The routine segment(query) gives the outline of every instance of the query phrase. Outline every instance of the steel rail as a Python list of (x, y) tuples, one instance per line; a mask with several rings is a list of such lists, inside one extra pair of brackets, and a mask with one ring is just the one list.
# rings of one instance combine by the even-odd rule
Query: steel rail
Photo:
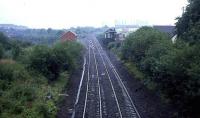
[(87, 81), (86, 93), (84, 106), (83, 115), (82, 114), (83, 118), (85, 118), (86, 109), (87, 105), (87, 101), (88, 95), (89, 85), (90, 75), (89, 77), (90, 73), (89, 69), (90, 65), (90, 43), (88, 49), (89, 50), (88, 59), (88, 74), (87, 72), (88, 76)]
[(126, 93), (131, 103), (131, 104), (133, 107), (138, 117), (138, 118), (142, 118), (141, 117), (137, 109), (130, 96), (126, 87), (122, 81), (121, 78), (113, 65), (107, 55), (103, 50), (102, 47), (97, 39), (96, 40), (97, 43), (98, 41), (98, 45), (102, 48), (100, 48), (104, 53), (107, 61), (110, 65), (112, 68), (112, 70), (116, 77), (118, 79)]
[[(98, 84), (99, 90), (98, 88), (99, 100), (100, 104), (99, 102), (100, 108), (100, 118), (102, 118), (102, 109), (101, 96), (101, 88), (100, 84), (99, 75), (97, 64), (96, 57), (94, 52), (94, 48), (93, 50), (93, 54), (95, 61), (96, 72), (97, 74)], [(94, 46), (94, 45), (93, 44), (93, 46)]]
[(105, 67), (108, 78), (111, 85), (112, 90), (114, 94), (115, 99), (118, 109), (120, 116), (120, 118), (124, 118), (122, 116), (122, 114), (119, 104), (118, 99), (116, 95), (115, 88), (114, 90), (113, 84), (111, 80), (110, 75), (107, 68), (104, 60), (100, 52), (98, 47), (96, 46), (101, 58), (103, 62), (104, 67)]

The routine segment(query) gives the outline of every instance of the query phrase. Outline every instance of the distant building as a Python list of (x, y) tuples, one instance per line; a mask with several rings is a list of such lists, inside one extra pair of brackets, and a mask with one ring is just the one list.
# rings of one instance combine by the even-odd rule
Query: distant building
[(115, 28), (117, 32), (124, 32), (128, 33), (129, 32), (133, 32), (140, 28), (140, 26), (136, 25), (115, 25)]
[(105, 33), (105, 39), (114, 39), (115, 40), (116, 39), (116, 35), (117, 33), (115, 29), (109, 28), (111, 29), (108, 29)]
[(117, 41), (120, 41), (125, 40), (126, 36), (126, 33), (117, 33), (116, 38)]
[(68, 31), (64, 33), (60, 38), (62, 42), (67, 41), (72, 41), (77, 39), (77, 35), (73, 32), (72, 31)]
[(141, 27), (138, 25), (115, 25), (115, 27), (117, 34), (116, 39), (117, 41), (121, 41), (125, 40), (125, 39), (130, 33), (134, 32)]
[(176, 35), (175, 32), (175, 26), (165, 25), (154, 25), (153, 28), (159, 30), (161, 32), (163, 32), (169, 35), (170, 37), (171, 38), (175, 36)]

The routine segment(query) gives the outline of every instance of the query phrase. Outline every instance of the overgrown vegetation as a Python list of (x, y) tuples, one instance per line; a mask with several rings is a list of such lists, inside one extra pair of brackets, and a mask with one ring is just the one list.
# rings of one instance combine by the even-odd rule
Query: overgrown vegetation
[[(200, 45), (199, 40), (200, 40), (199, 33), (200, 29), (199, 25), (200, 19), (200, 0), (189, 0), (189, 4), (187, 7), (185, 12), (182, 17), (178, 19), (178, 21), (176, 25), (177, 29), (178, 38), (176, 42), (172, 43), (171, 39), (166, 35), (150, 27), (143, 27), (133, 33), (131, 33), (117, 50), (120, 51), (119, 55), (124, 62), (125, 60), (125, 65), (127, 66), (131, 73), (134, 73), (136, 78), (138, 78), (147, 85), (148, 88), (154, 89), (158, 92), (161, 93), (161, 97), (165, 100), (175, 105), (179, 111), (176, 115), (176, 117), (186, 117), (184, 118), (194, 117), (195, 118), (200, 117), (200, 112), (199, 108), (200, 104), (200, 52), (197, 50), (200, 49)], [(116, 50), (115, 42), (109, 45), (109, 48)]]
[(200, 10), (199, 5), (200, 7), (200, 1), (198, 0), (188, 0), (189, 4), (186, 8), (184, 13), (181, 18), (180, 16), (178, 19), (178, 22), (176, 23), (177, 31), (178, 36), (183, 40), (191, 44), (193, 44), (200, 43), (200, 19), (199, 21), (200, 15)]
[(67, 84), (71, 71), (76, 68), (76, 62), (81, 56), (82, 45), (76, 42), (57, 43), (50, 47), (45, 45), (33, 45), (19, 41), (11, 40), (2, 33), (0, 33), (0, 105), (0, 117), (5, 118), (13, 118), (11, 117), (20, 118), (26, 117), (35, 118), (52, 118), (56, 117), (57, 110), (58, 110), (57, 106), (56, 106), (60, 99), (59, 95)]
[[(0, 27), (0, 32), (2, 32), (9, 36), (10, 37), (14, 39), (17, 39), (18, 40), (31, 42), (35, 44), (47, 44), (51, 45), (56, 42), (56, 40), (65, 32), (64, 28), (63, 30), (56, 30), (51, 28), (45, 29), (31, 29), (26, 27), (13, 25), (9, 24), (5, 25), (6, 26)], [(8, 28), (9, 27), (11, 28)], [(22, 27), (24, 28), (21, 28)]]

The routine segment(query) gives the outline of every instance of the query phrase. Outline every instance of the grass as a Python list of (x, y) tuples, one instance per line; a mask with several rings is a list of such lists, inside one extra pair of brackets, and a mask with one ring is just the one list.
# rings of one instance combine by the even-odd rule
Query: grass
[(145, 74), (141, 72), (135, 64), (131, 62), (125, 62), (124, 64), (126, 68), (127, 68), (129, 73), (137, 79), (141, 81), (149, 90), (155, 90), (157, 85), (156, 84), (155, 82), (151, 81), (151, 79), (145, 76)]
[(131, 62), (125, 62), (124, 64), (127, 69), (128, 69), (129, 73), (137, 79), (142, 80), (144, 80), (144, 74), (138, 70), (138, 69), (135, 64), (134, 64)]
[(62, 93), (64, 89), (68, 83), (68, 81), (69, 75), (67, 71), (66, 71), (62, 73), (61, 72), (60, 76), (56, 82), (50, 84), (50, 90), (52, 94), (55, 101), (58, 102), (59, 102), (61, 97), (60, 94), (62, 94)]

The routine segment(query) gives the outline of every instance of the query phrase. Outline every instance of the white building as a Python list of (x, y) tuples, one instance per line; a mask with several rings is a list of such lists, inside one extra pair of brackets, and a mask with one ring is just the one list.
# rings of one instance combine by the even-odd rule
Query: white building
[(115, 25), (115, 29), (117, 33), (116, 41), (117, 40), (125, 40), (125, 36), (126, 38), (131, 32), (135, 32), (136, 30), (140, 28), (140, 26), (136, 25)]

